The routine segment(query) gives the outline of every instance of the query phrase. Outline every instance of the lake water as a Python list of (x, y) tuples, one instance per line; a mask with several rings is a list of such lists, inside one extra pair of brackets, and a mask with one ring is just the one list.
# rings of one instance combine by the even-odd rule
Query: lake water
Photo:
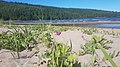
[(46, 20), (40, 21), (44, 23), (45, 22), (54, 22), (52, 23), (61, 22), (105, 22), (116, 21), (120, 21), (120, 17), (116, 17), (118, 18), (115, 17), (111, 18), (88, 18), (76, 19), (70, 19), (58, 20)]
[[(27, 23), (27, 24), (36, 23), (50, 23), (48, 22), (55, 23), (64, 23), (68, 22), (66, 23), (71, 22), (75, 23), (78, 22), (100, 22), (98, 23), (103, 22), (111, 22), (116, 21), (114, 22), (119, 21), (120, 23), (120, 17), (116, 17), (118, 18), (114, 17), (112, 18), (90, 18), (76, 19), (71, 19), (57, 20), (40, 20), (42, 21), (34, 20), (20, 21), (15, 21), (15, 23), (21, 23), (19, 24), (24, 23), (22, 24)], [(95, 25), (90, 25), (94, 27), (95, 26), (96, 27), (100, 27), (113, 28), (120, 28), (120, 24), (93, 24)]]
[(50, 22), (55, 23), (60, 23), (58, 22), (62, 23), (65, 22), (63, 23), (68, 22), (75, 22), (73, 23), (78, 22), (105, 22), (116, 21), (120, 21), (120, 17), (114, 18), (115, 17), (111, 18), (89, 18), (75, 19), (70, 19), (56, 20), (33, 20), (21, 21), (17, 20), (19, 21), (15, 21), (19, 23), (19, 22), (22, 23), (36, 23), (37, 22), (46, 23)]
[(92, 25), (98, 27), (99, 27), (112, 28), (120, 28), (120, 24), (95, 24), (97, 25)]

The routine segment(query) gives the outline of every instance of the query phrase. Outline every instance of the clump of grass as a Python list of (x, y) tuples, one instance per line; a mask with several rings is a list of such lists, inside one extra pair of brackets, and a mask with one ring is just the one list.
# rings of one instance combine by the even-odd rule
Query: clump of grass
[(91, 35), (94, 33), (98, 32), (97, 29), (91, 28), (89, 29), (83, 29), (81, 30), (84, 34)]
[(51, 59), (48, 63), (48, 67), (74, 67), (72, 66), (76, 63), (77, 55), (76, 54), (71, 52), (71, 50), (72, 48), (66, 45), (59, 43), (53, 42), (51, 48), (47, 50), (46, 55), (45, 53), (46, 56), (51, 58)]
[[(103, 38), (103, 35), (102, 37), (94, 36), (93, 37), (89, 42), (85, 44), (82, 48), (86, 54), (87, 53), (92, 54), (92, 56), (95, 56), (96, 53), (95, 52), (96, 49), (101, 49), (101, 50), (103, 53), (105, 57), (105, 59), (109, 60), (109, 61), (113, 67), (117, 67), (116, 63), (111, 59), (114, 57), (115, 53), (114, 51), (113, 53), (108, 55), (108, 54), (105, 50), (106, 47), (105, 44), (113, 43), (112, 42), (111, 40), (106, 40), (108, 39)], [(117, 54), (118, 56), (118, 53)], [(109, 55), (110, 55), (110, 56), (109, 57)], [(95, 61), (95, 60), (94, 59), (94, 61)], [(93, 62), (93, 64), (94, 64), (94, 63)]]
[(102, 34), (115, 36), (118, 37), (119, 37), (120, 33), (113, 31), (109, 32), (111, 31), (106, 31), (104, 30), (100, 32), (102, 33)]
[(106, 48), (104, 49), (109, 49), (111, 47), (109, 47), (105, 44), (113, 43), (113, 41), (105, 39), (102, 35), (102, 37), (98, 37), (94, 35), (92, 39), (89, 41), (83, 46), (80, 47), (84, 50), (84, 53), (90, 54), (94, 54), (96, 49), (98, 49), (97, 43), (103, 44), (102, 45), (102, 47)]
[(0, 25), (3, 24), (4, 24), (4, 20), (2, 19), (0, 19)]
[(29, 49), (30, 43), (33, 42), (33, 44), (37, 43), (35, 39), (34, 33), (29, 30), (28, 30), (25, 26), (23, 30), (23, 28), (19, 29), (20, 28), (16, 29), (15, 27), (13, 31), (9, 31), (3, 32), (0, 34), (0, 39), (1, 45), (0, 43), (1, 47), (0, 48), (5, 49), (9, 49), (13, 51), (16, 51), (17, 53), (17, 58), (21, 58), (19, 56), (19, 52), (25, 50), (25, 49)]

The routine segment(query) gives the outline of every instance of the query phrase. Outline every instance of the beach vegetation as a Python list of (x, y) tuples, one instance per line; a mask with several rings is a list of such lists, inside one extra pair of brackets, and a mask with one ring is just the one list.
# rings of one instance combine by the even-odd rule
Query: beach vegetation
[(51, 59), (48, 63), (48, 67), (73, 67), (73, 66), (77, 61), (77, 54), (76, 53), (72, 53), (71, 48), (72, 50), (72, 48), (68, 46), (61, 43), (59, 43), (53, 42), (51, 48), (47, 50), (45, 54), (46, 56), (51, 58)]
[[(83, 46), (81, 47), (84, 51), (84, 53), (92, 54), (92, 57), (94, 57), (96, 53), (96, 56), (98, 56), (96, 52), (96, 49), (101, 49), (101, 50), (103, 53), (105, 57), (104, 56), (105, 61), (106, 59), (109, 60), (109, 61), (113, 67), (117, 67), (116, 63), (112, 60), (112, 58), (117, 55), (120, 53), (118, 53), (115, 55), (115, 52), (111, 53), (113, 54), (108, 54), (105, 50), (105, 49), (109, 49), (107, 48), (109, 47), (104, 44), (109, 44), (113, 42), (110, 40), (105, 39), (103, 36), (99, 37), (97, 36), (93, 36), (93, 38), (87, 43)], [(96, 61), (95, 59), (94, 61)]]
[(97, 29), (93, 28), (87, 28), (89, 29), (84, 29), (80, 30), (84, 33), (82, 34), (92, 35), (93, 33), (97, 33), (99, 31)]
[(29, 30), (25, 27), (23, 28), (18, 28), (17, 30), (15, 27), (13, 31), (11, 31), (9, 30), (5, 32), (2, 32), (0, 35), (0, 39), (1, 45), (0, 43), (1, 47), (0, 48), (5, 49), (10, 49), (12, 51), (16, 51), (17, 53), (17, 58), (21, 58), (19, 56), (19, 52), (25, 50), (25, 49), (29, 49), (30, 45), (35, 45), (37, 43), (35, 38), (35, 34), (31, 32), (33, 31)]

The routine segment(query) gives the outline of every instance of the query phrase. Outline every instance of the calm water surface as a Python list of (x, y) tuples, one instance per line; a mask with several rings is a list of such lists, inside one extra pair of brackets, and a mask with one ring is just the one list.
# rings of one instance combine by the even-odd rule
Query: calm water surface
[(97, 25), (92, 25), (98, 27), (99, 27), (112, 28), (120, 28), (120, 24), (95, 24)]

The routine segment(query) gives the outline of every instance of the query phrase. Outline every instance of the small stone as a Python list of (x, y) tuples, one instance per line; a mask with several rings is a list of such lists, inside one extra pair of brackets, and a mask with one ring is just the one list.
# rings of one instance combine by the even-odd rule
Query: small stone
[(43, 65), (43, 62), (41, 62), (41, 65)]
[(33, 64), (37, 64), (37, 62), (33, 62)]
[(39, 66), (40, 66), (40, 64), (36, 64)]
[(47, 61), (43, 60), (44, 63), (47, 63), (45, 62)]
[(0, 60), (1, 63), (3, 61), (1, 60)]

